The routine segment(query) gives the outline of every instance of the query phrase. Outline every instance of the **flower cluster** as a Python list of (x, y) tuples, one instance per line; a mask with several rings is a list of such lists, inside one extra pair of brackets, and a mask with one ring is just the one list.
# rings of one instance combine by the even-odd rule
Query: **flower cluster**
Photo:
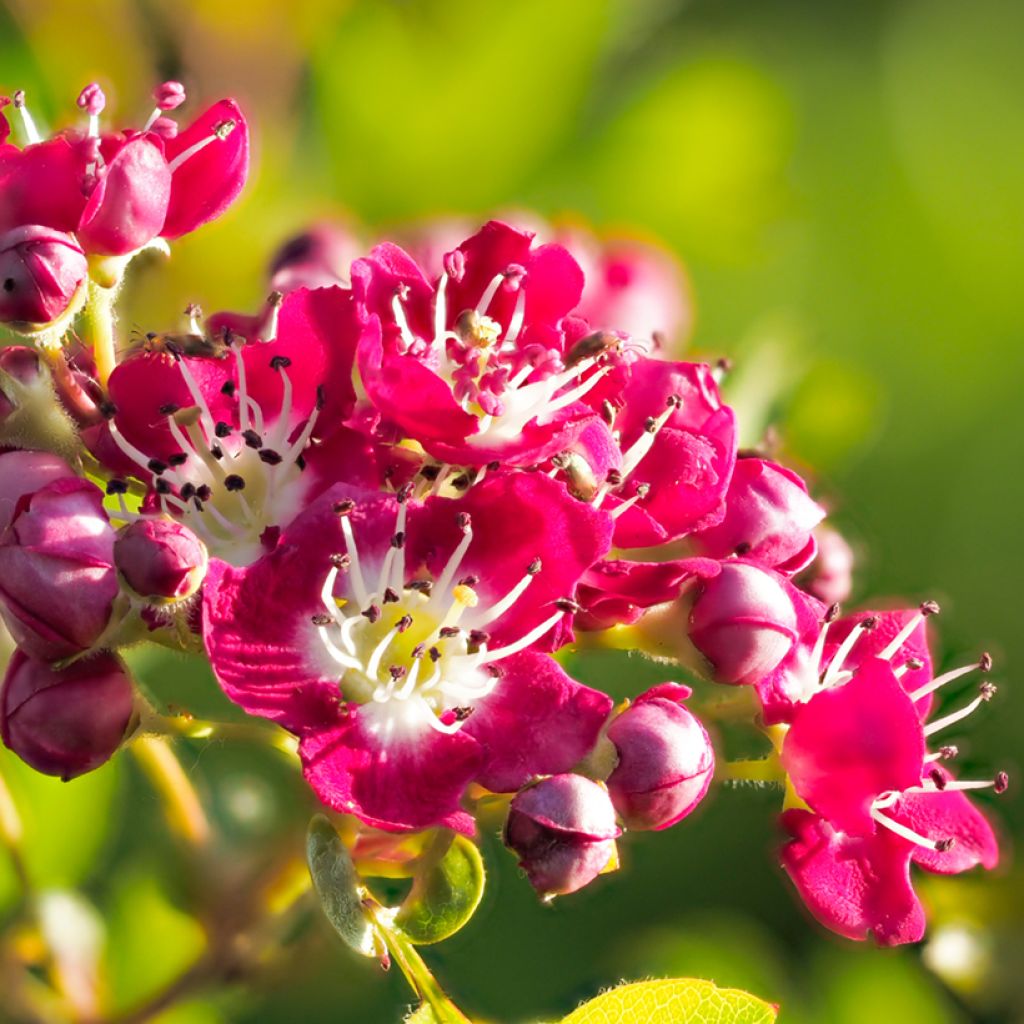
[[(2, 740), (38, 770), (69, 778), (98, 766), (131, 736), (144, 709), (117, 651), (145, 639), (205, 653), (228, 698), (295, 735), (304, 776), (323, 805), (371, 830), (404, 833), (441, 828), (472, 835), (487, 806), (504, 807), (504, 839), (545, 898), (575, 891), (615, 865), (622, 831), (662, 830), (685, 820), (705, 798), (716, 769), (711, 737), (690, 687), (667, 682), (621, 703), (571, 677), (558, 652), (602, 637), (703, 669), (711, 680), (757, 692), (757, 723), (776, 740), (779, 777), (788, 788), (782, 863), (815, 916), (843, 935), (889, 943), (918, 940), (925, 922), (910, 882), (910, 863), (946, 874), (997, 861), (996, 839), (965, 791), (1007, 783), (957, 780), (947, 766), (955, 750), (927, 742), (995, 693), (988, 682), (965, 709), (929, 719), (933, 695), (964, 672), (933, 676), (924, 621), (936, 608), (836, 616), (849, 591), (851, 553), (798, 473), (759, 452), (738, 451), (736, 415), (719, 390), (725, 367), (672, 358), (667, 332), (682, 330), (686, 307), (665, 260), (640, 245), (602, 246), (577, 232), (541, 244), (534, 233), (494, 220), (458, 244), (380, 245), (350, 261), (355, 244), (322, 228), (287, 245), (273, 265), (273, 292), (257, 314), (187, 312), (184, 332), (152, 335), (104, 369), (104, 332), (41, 358), (30, 348), (4, 349), (0, 369), (0, 611), (18, 645), (0, 696)], [(90, 126), (40, 141), (21, 96), (15, 99), (30, 144), (0, 147), (3, 319), (61, 335), (84, 301), (87, 324), (98, 320), (92, 288), (109, 288), (132, 253), (216, 217), (239, 192), (248, 161), (244, 119), (230, 100), (216, 105), (179, 133), (166, 114), (185, 98), (179, 85), (165, 82), (143, 130), (99, 134), (103, 94), (92, 85), (78, 99)]]

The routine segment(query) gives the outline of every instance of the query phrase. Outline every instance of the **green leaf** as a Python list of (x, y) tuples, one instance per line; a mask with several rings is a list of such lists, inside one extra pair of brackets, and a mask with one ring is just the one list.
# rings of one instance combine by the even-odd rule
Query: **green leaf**
[(333, 825), (324, 815), (315, 815), (311, 821), (307, 833), (307, 859), (313, 883), (325, 915), (335, 930), (350, 948), (366, 957), (374, 957), (377, 946), (374, 931), (363, 905), (363, 900), (366, 894), (348, 851)]
[(482, 858), (476, 845), (464, 836), (458, 835), (445, 846), (446, 840), (435, 850), (428, 852), (424, 869), (417, 873), (412, 889), (400, 908), (395, 923), (413, 943), (428, 944), (444, 940), (459, 931), (470, 919), (479, 905), (485, 887), (485, 871)]
[(744, 992), (734, 989), (720, 989), (710, 982), (690, 979), (672, 979), (629, 984), (618, 987), (585, 1004), (562, 1020), (562, 1024), (618, 1024), (629, 1021), (643, 1021), (647, 1024), (772, 1024), (776, 1019), (778, 1009)]

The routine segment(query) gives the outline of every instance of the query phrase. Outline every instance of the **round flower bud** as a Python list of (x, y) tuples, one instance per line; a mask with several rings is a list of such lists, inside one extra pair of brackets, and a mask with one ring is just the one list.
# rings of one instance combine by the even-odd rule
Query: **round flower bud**
[(47, 452), (20, 450), (0, 451), (0, 536), (7, 529), (14, 517), (21, 499), (60, 479), (78, 479), (70, 466), (57, 456)]
[(152, 602), (161, 604), (182, 601), (194, 595), (202, 584), (208, 564), (206, 545), (186, 526), (170, 519), (142, 519), (130, 524), (119, 531), (114, 547), (115, 564), (127, 586), (138, 595)]
[(853, 587), (854, 551), (846, 540), (838, 531), (823, 525), (816, 530), (817, 555), (802, 578), (801, 585), (812, 595), (827, 604), (844, 603), (850, 596)]
[(134, 716), (132, 683), (121, 660), (107, 652), (79, 660), (60, 671), (48, 663), (34, 659), (18, 649), (12, 657), (0, 692), (0, 737), (5, 745), (36, 770), (68, 780), (93, 770), (108, 760), (121, 744)]
[(825, 510), (810, 498), (804, 481), (794, 472), (773, 462), (756, 458), (744, 458), (737, 462), (726, 498), (726, 513), (721, 523), (696, 535), (694, 539), (701, 554), (720, 559), (738, 555), (788, 574), (799, 571), (813, 559), (816, 548), (812, 530), (825, 516)]
[(355, 235), (340, 225), (320, 224), (285, 242), (273, 257), (270, 267), (271, 287), (285, 294), (302, 287), (315, 288), (337, 285), (348, 287), (350, 283), (350, 268), (352, 261), (361, 255), (362, 247)]
[(31, 327), (37, 329), (55, 321), (69, 309), (86, 277), (88, 268), (85, 254), (72, 235), (41, 226), (31, 225), (13, 229), (0, 237), (0, 322)]
[(517, 854), (531, 884), (543, 896), (548, 898), (573, 892), (588, 884), (607, 867), (615, 852), (615, 840), (621, 832), (615, 821), (615, 812), (607, 792), (601, 785), (580, 775), (564, 774), (546, 778), (520, 791), (512, 801), (504, 833), (504, 842)]
[(44, 660), (56, 660), (73, 655), (95, 644), (107, 627), (119, 586), (113, 564), (114, 532), (102, 507), (103, 494), (90, 482), (77, 478), (58, 479), (20, 500), (7, 530), (0, 537), (0, 609), (11, 635), (27, 653)]
[(618, 763), (606, 782), (614, 808), (628, 828), (640, 830), (661, 830), (679, 822), (693, 810), (706, 794), (714, 771), (714, 753), (708, 734), (698, 719), (679, 702), (691, 693), (688, 688), (666, 683), (645, 693), (613, 720), (606, 734), (618, 753)]
[(716, 681), (731, 684), (754, 683), (777, 667), (797, 641), (797, 614), (791, 597), (781, 577), (770, 571), (748, 563), (727, 560), (719, 574), (703, 584), (694, 602), (690, 617), (689, 635), (692, 642), (711, 663)]

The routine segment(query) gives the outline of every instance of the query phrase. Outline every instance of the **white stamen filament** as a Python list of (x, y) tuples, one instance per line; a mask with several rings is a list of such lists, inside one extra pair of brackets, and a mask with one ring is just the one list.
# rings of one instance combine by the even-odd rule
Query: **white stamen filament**
[(337, 624), (342, 625), (345, 619), (334, 597), (334, 587), (340, 571), (335, 565), (328, 573), (321, 590), (321, 602)]
[(888, 660), (892, 658), (909, 638), (920, 623), (924, 621), (925, 616), (919, 611), (910, 619), (893, 639), (880, 653), (878, 657), (884, 660)]
[(412, 332), (407, 320), (399, 292), (396, 292), (392, 299), (392, 308), (396, 323), (399, 328), (404, 348), (400, 350), (403, 354), (409, 351), (415, 344), (415, 337)]
[(863, 622), (857, 624), (844, 639), (835, 653), (822, 680), (822, 688), (830, 688), (838, 677), (848, 656), (859, 639), (868, 628)]
[(43, 141), (42, 137), (26, 104), (22, 98), (20, 102), (16, 101), (15, 105), (19, 112), (22, 122), (23, 130), (28, 144), (37, 144)]
[(490, 624), (510, 609), (531, 584), (534, 578), (533, 574), (527, 572), (502, 599), (474, 619), (473, 625), (478, 628)]
[(876, 805), (871, 808), (871, 817), (877, 822), (896, 834), (921, 847), (931, 850), (936, 850), (936, 842), (920, 835), (911, 829), (881, 812)]
[(467, 526), (464, 530), (462, 538), (450, 557), (441, 574), (436, 580), (432, 596), (432, 603), (437, 604), (448, 591), (462, 561), (473, 539), (473, 531), (471, 526)]
[[(377, 645), (372, 652), (366, 664), (365, 673), (370, 679), (376, 678), (384, 655), (393, 640), (398, 634), (398, 627), (392, 627), (384, 637)], [(374, 700), (378, 699), (375, 691)]]
[(293, 396), (293, 387), (286, 370), (282, 367), (278, 371), (282, 381), (282, 403), (279, 418), (271, 437), (267, 441), (273, 449), (280, 451), (285, 447), (290, 429), (290, 424)]
[(353, 532), (352, 526), (347, 516), (342, 516), (340, 521), (350, 561), (349, 573), (353, 586), (353, 590), (359, 603), (362, 608), (367, 607), (370, 602), (369, 595), (364, 580), (358, 555), (358, 551)]
[(980, 705), (989, 699), (990, 694), (984, 691), (964, 707), (928, 724), (924, 728), (924, 733), (926, 737), (930, 736), (943, 729), (958, 722), (972, 714)]
[(485, 289), (475, 309), (476, 313), (481, 316), (486, 315), (490, 305), (499, 287), (505, 279), (504, 273), (498, 273), (492, 279)]
[(172, 175), (188, 160), (204, 149), (212, 143), (221, 139), (217, 131), (213, 131), (207, 136), (190, 147), (181, 153), (168, 164), (168, 168)]
[(339, 664), (347, 669), (360, 670), (362, 667), (361, 662), (356, 658), (350, 656), (338, 648), (331, 638), (327, 627), (319, 626), (318, 632), (323, 643), (330, 656)]
[(974, 664), (961, 667), (939, 676), (910, 694), (911, 700), (915, 703), (948, 683), (972, 672), (978, 669), (978, 665)]
[(564, 616), (564, 611), (558, 610), (552, 615), (522, 637), (508, 645), (488, 651), (484, 647), (476, 656), (476, 664), (480, 666), (500, 660), (527, 648), (550, 631)]

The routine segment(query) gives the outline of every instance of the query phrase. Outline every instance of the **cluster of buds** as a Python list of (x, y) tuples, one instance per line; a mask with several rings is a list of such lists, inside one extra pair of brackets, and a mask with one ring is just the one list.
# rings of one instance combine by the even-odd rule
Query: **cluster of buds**
[[(417, 255), (387, 241), (352, 259), (354, 243), (322, 228), (288, 245), (272, 265), (274, 291), (255, 315), (188, 310), (183, 332), (148, 335), (105, 375), (84, 351), (58, 361), (51, 379), (41, 368), (4, 371), (39, 395), (75, 438), (72, 446), (47, 445), (38, 414), (0, 456), (0, 610), (19, 646), (0, 697), (2, 739), (30, 763), (66, 778), (101, 764), (131, 731), (136, 701), (117, 650), (146, 638), (204, 652), (229, 699), (295, 734), (304, 776), (323, 805), (367, 828), (403, 833), (442, 828), (473, 835), (482, 798), (504, 797), (504, 839), (544, 898), (577, 891), (614, 866), (622, 832), (660, 831), (690, 818), (716, 774), (712, 741), (689, 687), (667, 682), (620, 704), (569, 675), (556, 653), (595, 633), (703, 669), (711, 681), (755, 690), (790, 794), (783, 863), (815, 915), (843, 935), (895, 943), (919, 938), (924, 920), (909, 881), (909, 862), (944, 873), (996, 862), (993, 832), (963, 794), (984, 784), (956, 779), (926, 741), (992, 695), (990, 683), (966, 709), (928, 721), (932, 694), (962, 673), (933, 677), (921, 612), (866, 613), (842, 619), (817, 596), (848, 597), (851, 554), (797, 472), (757, 453), (737, 451), (737, 417), (719, 390), (723, 367), (671, 358), (664, 331), (684, 332), (685, 308), (669, 264), (648, 249), (561, 238), (582, 252), (591, 280), (567, 246), (494, 220), (458, 244), (422, 244)], [(100, 90), (82, 92), (90, 130), (38, 141), (22, 100), (18, 104), (31, 145), (7, 154), (2, 228), (23, 242), (11, 242), (10, 320), (53, 321), (94, 268), (216, 216), (234, 196), (246, 162), (244, 120), (220, 103), (179, 134), (165, 115), (184, 95), (171, 83), (158, 90), (158, 109), (142, 131), (99, 136)], [(37, 196), (26, 178), (47, 146), (45, 165), (75, 186)]]
[(107, 100), (96, 82), (84, 87), (76, 102), (86, 122), (44, 139), (21, 91), (0, 105), (12, 107), (19, 120), (24, 146), (10, 143), (11, 125), (0, 111), (0, 322), (27, 335), (58, 340), (87, 301), (88, 281), (107, 288), (116, 284), (133, 254), (151, 247), (161, 247), (219, 216), (242, 190), (248, 171), (248, 135), (244, 119), (234, 100), (219, 101), (183, 129), (169, 114), (186, 102), (186, 93), (180, 82), (164, 82), (153, 91), (155, 107), (142, 127), (102, 132), (100, 122)]

